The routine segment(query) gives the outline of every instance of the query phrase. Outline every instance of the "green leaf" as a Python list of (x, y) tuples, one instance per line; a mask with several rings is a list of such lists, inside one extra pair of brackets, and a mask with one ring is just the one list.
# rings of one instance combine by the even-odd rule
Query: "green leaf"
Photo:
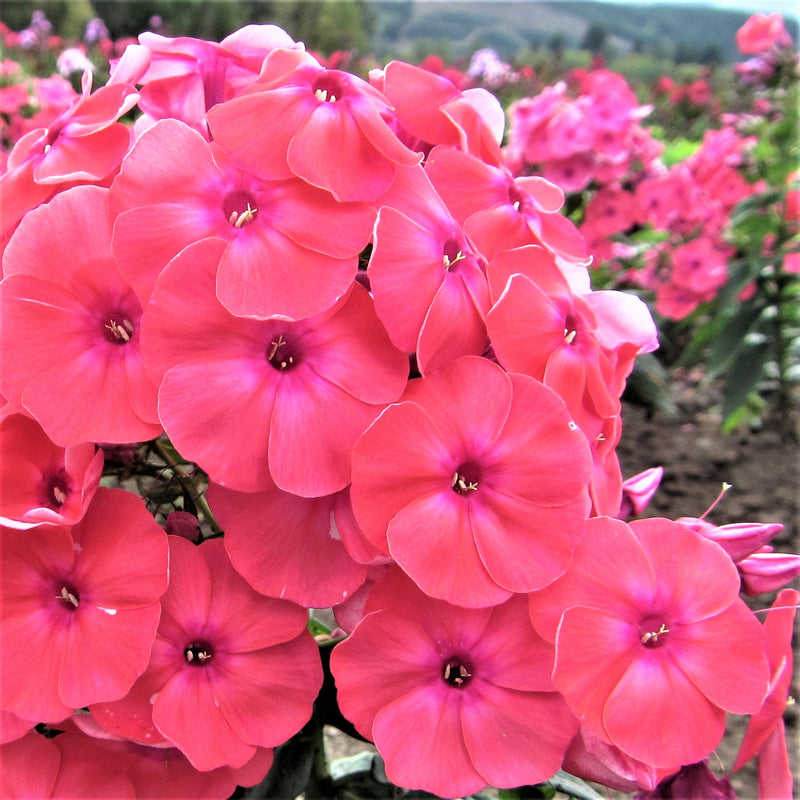
[(718, 374), (733, 360), (742, 345), (747, 335), (753, 328), (764, 308), (759, 305), (744, 305), (730, 318), (716, 338), (709, 354), (707, 365), (707, 380)]
[(736, 356), (730, 368), (724, 391), (722, 409), (723, 421), (727, 420), (734, 412), (746, 403), (750, 393), (755, 390), (761, 378), (765, 365), (773, 354), (773, 343), (769, 337), (764, 337), (753, 343), (745, 343)]

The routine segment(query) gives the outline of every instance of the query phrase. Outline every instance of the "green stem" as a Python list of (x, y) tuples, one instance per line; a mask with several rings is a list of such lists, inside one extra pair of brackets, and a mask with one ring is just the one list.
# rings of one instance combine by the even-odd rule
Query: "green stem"
[(222, 531), (208, 505), (204, 492), (197, 487), (192, 474), (186, 474), (180, 468), (181, 464), (176, 460), (160, 440), (156, 440), (154, 444), (157, 451), (171, 469), (175, 477), (190, 496), (197, 509), (216, 536), (222, 535)]

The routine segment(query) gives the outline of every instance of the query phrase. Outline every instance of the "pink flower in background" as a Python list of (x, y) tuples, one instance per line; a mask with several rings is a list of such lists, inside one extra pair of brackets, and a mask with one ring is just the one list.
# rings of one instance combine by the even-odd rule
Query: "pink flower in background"
[(425, 596), (412, 582), (396, 570), (372, 589), (363, 618), (349, 638), (336, 646), (330, 659), (341, 709), (361, 734), (374, 741), (385, 762), (387, 777), (395, 784), (413, 789), (423, 789), (443, 797), (467, 796), (487, 786), (509, 787), (546, 781), (558, 768), (578, 724), (551, 683), (552, 648), (534, 632), (524, 614), (524, 599), (518, 596), (492, 609), (462, 609)]
[(762, 707), (769, 682), (763, 630), (738, 595), (739, 577), (728, 556), (718, 546), (680, 524), (662, 519), (641, 520), (626, 524), (608, 517), (590, 518), (570, 568), (562, 579), (530, 596), (530, 610), (535, 629), (557, 646), (553, 680), (574, 712), (597, 735), (634, 758), (660, 768), (691, 763), (704, 759), (722, 738), (725, 728), (725, 712), (754, 713)]
[[(195, 461), (218, 483), (240, 491), (262, 491), (275, 483), (282, 489), (307, 497), (334, 494), (350, 482), (350, 453), (356, 440), (388, 403), (398, 400), (408, 378), (408, 358), (393, 346), (378, 319), (368, 292), (357, 283), (331, 310), (299, 321), (245, 319), (230, 314), (215, 297), (215, 274), (226, 243), (212, 237), (187, 248), (173, 260), (161, 276), (145, 315), (144, 351), (151, 374), (159, 384), (159, 413), (169, 436), (183, 456)], [(196, 414), (197, 403), (205, 412)]]
[(80, 521), (99, 485), (104, 461), (102, 452), (91, 443), (65, 448), (59, 447), (50, 441), (36, 421), (22, 414), (10, 414), (0, 420), (0, 463), (3, 467), (0, 477), (0, 523), (12, 528), (24, 529), (42, 524), (73, 525)]
[(785, 27), (782, 16), (778, 13), (768, 14), (758, 13), (751, 16), (737, 32), (736, 37), (736, 42), (742, 54), (756, 54), (765, 52), (774, 46), (781, 47), (791, 45), (792, 41)]
[(106, 85), (91, 93), (91, 72), (84, 74), (81, 96), (47, 127), (30, 131), (16, 143), (8, 159), (8, 171), (0, 177), (0, 206), (3, 210), (2, 232), (7, 232), (30, 210), (46, 200), (60, 187), (75, 182), (95, 182), (103, 180), (115, 171), (131, 143), (130, 128), (117, 120), (135, 105), (138, 97), (133, 86), (125, 84)]
[(162, 612), (149, 666), (125, 698), (112, 703), (98, 703), (90, 707), (93, 717), (106, 730), (144, 744), (166, 739), (180, 749), (195, 768), (204, 771), (227, 765), (239, 769), (254, 757), (258, 747), (275, 748), (299, 730), (310, 717), (313, 703), (323, 679), (317, 648), (306, 630), (307, 610), (286, 601), (267, 598), (254, 591), (230, 564), (221, 539), (210, 539), (197, 547), (181, 537), (170, 537), (170, 584), (162, 600)]
[(81, 522), (71, 529), (48, 525), (26, 531), (0, 529), (4, 578), (0, 590), (0, 635), (4, 655), (0, 667), (4, 707), (23, 718), (54, 722), (64, 719), (72, 710), (88, 704), (122, 697), (146, 667), (161, 610), (159, 600), (167, 585), (167, 541), (163, 530), (157, 525), (139, 497), (122, 490), (100, 488)]
[(390, 555), (427, 594), (459, 605), (478, 607), (502, 603), (512, 592), (527, 592), (551, 582), (566, 570), (588, 514), (587, 483), (592, 462), (584, 436), (571, 421), (562, 400), (554, 392), (526, 375), (508, 374), (488, 360), (467, 355), (410, 384), (400, 403), (389, 406), (362, 436), (353, 450), (352, 502), (357, 521), (369, 540)]

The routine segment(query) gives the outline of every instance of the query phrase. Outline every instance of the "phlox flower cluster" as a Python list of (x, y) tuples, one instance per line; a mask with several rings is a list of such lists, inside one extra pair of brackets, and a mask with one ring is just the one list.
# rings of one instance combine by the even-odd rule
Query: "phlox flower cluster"
[[(780, 788), (790, 777), (780, 714), (788, 692), (791, 589), (762, 624), (738, 595), (780, 589), (800, 572), (800, 557), (768, 551), (779, 524), (717, 528), (702, 520), (620, 519), (643, 511), (661, 477), (658, 468), (624, 481), (615, 449), (623, 430), (620, 399), (636, 357), (657, 348), (656, 329), (646, 305), (633, 294), (591, 289), (585, 238), (562, 212), (565, 190), (541, 175), (517, 175), (503, 151), (504, 109), (485, 88), (461, 90), (445, 76), (395, 60), (365, 79), (321, 63), (278, 27), (246, 26), (220, 43), (142, 33), (98, 89), (86, 77), (81, 95), (53, 121), (16, 142), (0, 184), (5, 242), (0, 287), (0, 459), (2, 796), (224, 797), (264, 779), (278, 747), (309, 723), (323, 680), (322, 659), (308, 628), (308, 609), (332, 608), (341, 629), (326, 640), (341, 713), (381, 752), (391, 782), (446, 797), (546, 781), (560, 768), (624, 791), (650, 791), (708, 758), (723, 736), (726, 713), (754, 715), (741, 763), (756, 755)], [(612, 172), (639, 110), (613, 74), (588, 75), (585, 113), (602, 121), (584, 152), (600, 152)], [(556, 126), (555, 142), (569, 139), (570, 116)]]
[[(512, 103), (510, 110), (511, 129), (506, 154), (520, 175), (536, 169), (581, 201), (580, 229), (596, 267), (604, 265), (616, 274), (615, 280), (643, 288), (655, 296), (655, 309), (668, 319), (683, 319), (702, 303), (713, 299), (728, 279), (728, 261), (735, 251), (726, 238), (734, 205), (762, 188), (749, 182), (743, 176), (748, 151), (755, 143), (752, 137), (739, 136), (732, 125), (706, 132), (702, 146), (688, 159), (668, 168), (659, 159), (662, 147), (639, 122), (651, 109), (635, 105), (634, 97), (623, 77), (603, 69), (584, 73), (578, 83), (579, 96), (573, 101), (566, 96), (566, 84), (546, 88), (541, 94)], [(645, 226), (661, 239), (649, 248), (633, 244), (631, 236)], [(702, 81), (686, 90), (694, 103), (710, 104), (708, 83)], [(685, 87), (671, 87), (670, 102), (675, 103), (678, 89), (683, 93)]]

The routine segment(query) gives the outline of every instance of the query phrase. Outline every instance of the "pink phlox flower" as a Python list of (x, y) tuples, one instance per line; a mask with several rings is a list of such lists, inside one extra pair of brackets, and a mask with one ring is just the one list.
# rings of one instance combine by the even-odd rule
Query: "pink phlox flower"
[(505, 124), (505, 115), (497, 98), (485, 90), (479, 88), (462, 91), (447, 77), (396, 59), (385, 66), (380, 76), (370, 73), (371, 85), (378, 83), (385, 96), (394, 109), (399, 138), (413, 150), (423, 152), (426, 156), (435, 145), (446, 145), (456, 147), (498, 165), (502, 159), (499, 146), (502, 140)]
[(353, 594), (366, 579), (368, 567), (352, 558), (347, 547), (348, 540), (359, 542), (364, 538), (355, 523), (347, 490), (320, 498), (305, 498), (280, 490), (276, 485), (257, 493), (237, 492), (212, 483), (207, 490), (208, 502), (218, 522), (225, 532), (224, 543), (234, 568), (261, 594), (291, 600), (307, 607), (324, 608), (340, 603)]
[(392, 115), (391, 108), (382, 94), (357, 76), (342, 71), (325, 69), (309, 54), (296, 50), (276, 49), (266, 58), (259, 79), (238, 97), (217, 106), (209, 112), (208, 119), (214, 139), (246, 169), (264, 178), (283, 179), (296, 175), (315, 186), (328, 190), (340, 201), (374, 201), (390, 186), (398, 166), (412, 166), (420, 161), (421, 155), (410, 150), (399, 140), (384, 118)]
[(466, 355), (409, 384), (401, 403), (389, 406), (360, 438), (353, 451), (352, 502), (357, 521), (370, 542), (388, 552), (427, 594), (461, 605), (477, 607), (500, 603), (513, 592), (522, 592), (546, 585), (566, 569), (588, 513), (587, 485), (592, 462), (584, 436), (571, 421), (562, 400), (552, 390), (527, 375), (505, 373), (496, 363)]
[(64, 447), (90, 442), (124, 443), (154, 439), (162, 430), (156, 409), (157, 387), (145, 373), (140, 348), (140, 323), (143, 310), (133, 291), (120, 274), (111, 250), (111, 226), (108, 209), (108, 189), (80, 185), (56, 196), (51, 202), (27, 214), (7, 247), (3, 259), (5, 279), (0, 284), (4, 332), (0, 348), (3, 366), (2, 391), (8, 398), (21, 403), (55, 444)]
[(195, 131), (177, 120), (162, 120), (142, 134), (124, 163), (111, 189), (111, 208), (115, 218), (113, 248), (123, 274), (131, 281), (143, 303), (148, 300), (156, 279), (169, 260), (189, 244), (214, 236), (227, 242), (217, 273), (217, 293), (224, 305), (241, 316), (300, 318), (324, 311), (344, 294), (357, 271), (357, 255), (368, 242), (375, 216), (374, 208), (362, 203), (339, 203), (329, 194), (296, 178), (278, 181), (264, 180), (242, 169), (215, 145), (210, 145)]
[(553, 584), (530, 595), (530, 610), (535, 629), (557, 645), (553, 680), (574, 712), (593, 733), (636, 759), (663, 768), (700, 761), (718, 744), (725, 730), (725, 713), (756, 713), (763, 704), (769, 682), (763, 630), (739, 596), (739, 577), (729, 557), (718, 545), (678, 523), (662, 519), (637, 520), (629, 524), (605, 517), (590, 518), (568, 572)]
[(535, 245), (529, 246), (503, 251), (490, 262), (488, 270), (490, 288), (494, 303), (487, 316), (486, 326), (495, 352), (501, 364), (510, 371), (528, 374), (554, 389), (565, 401), (570, 409), (581, 403), (584, 393), (591, 395), (593, 407), (602, 418), (618, 413), (620, 407), (611, 360), (601, 347), (596, 334), (598, 323), (591, 306), (592, 293), (581, 295), (573, 293), (550, 253)]
[(12, 528), (23, 529), (42, 524), (74, 525), (83, 517), (99, 485), (104, 462), (103, 453), (90, 442), (69, 447), (59, 447), (50, 441), (36, 421), (19, 412), (0, 418), (0, 523)]
[(566, 102), (570, 102), (565, 98), (566, 84), (560, 82), (555, 85), (546, 87), (538, 96), (522, 98), (511, 103), (508, 110), (510, 123), (507, 149), (530, 164), (542, 163), (552, 158), (554, 154), (547, 136), (548, 122)]
[(778, 800), (792, 795), (793, 779), (788, 756), (783, 716), (788, 702), (793, 670), (793, 651), (792, 646), (793, 624), (800, 599), (800, 593), (794, 589), (785, 589), (779, 593), (765, 619), (764, 626), (767, 642), (767, 653), (772, 674), (769, 693), (762, 709), (751, 717), (732, 770), (739, 771), (753, 756), (758, 755), (759, 800)]
[(264, 58), (275, 48), (302, 48), (285, 31), (274, 25), (247, 25), (218, 43), (189, 37), (170, 38), (151, 32), (140, 33), (137, 45), (131, 45), (113, 65), (110, 83), (123, 82), (141, 85), (139, 104), (142, 110), (154, 120), (169, 118), (181, 120), (204, 136), (210, 138), (205, 113), (214, 106), (235, 96), (258, 78)]
[(167, 586), (167, 545), (165, 532), (156, 524), (140, 498), (124, 490), (99, 488), (82, 520), (71, 529), (47, 525), (25, 531), (0, 530), (3, 564), (0, 629), (3, 657), (0, 667), (5, 708), (23, 718), (57, 722), (85, 704), (121, 698), (146, 668), (161, 610), (159, 601)]
[(483, 355), (488, 344), (484, 319), (490, 305), (484, 260), (473, 248), (432, 187), (421, 167), (399, 171), (392, 191), (393, 197), (399, 201), (399, 180), (409, 182), (403, 191), (411, 194), (422, 211), (385, 205), (380, 209), (375, 227), (373, 247), (367, 272), (377, 312), (395, 345), (404, 352), (416, 352), (418, 367), (423, 374), (448, 361), (463, 355)]
[(467, 153), (439, 146), (432, 151), (426, 164), (426, 172), (455, 219), (464, 226), (464, 232), (486, 258), (491, 259), (500, 251), (528, 244), (538, 244), (565, 261), (573, 264), (586, 265), (585, 243), (573, 223), (559, 213), (564, 201), (563, 191), (545, 179), (536, 177), (514, 178), (505, 167), (492, 167)]
[[(199, 464), (217, 483), (241, 491), (261, 491), (276, 483), (281, 489), (307, 497), (334, 494), (350, 482), (350, 454), (355, 441), (387, 404), (400, 398), (408, 376), (408, 358), (391, 344), (366, 289), (355, 283), (335, 305), (323, 313), (297, 321), (248, 319), (231, 315), (215, 296), (216, 273), (226, 242), (211, 237), (184, 249), (161, 274), (144, 319), (144, 353), (153, 379), (159, 383), (159, 414), (171, 440), (183, 455)], [(185, 400), (190, 396), (206, 410), (199, 416)]]
[(364, 617), (349, 637), (335, 647), (330, 659), (341, 709), (361, 734), (373, 740), (384, 759), (388, 778), (396, 785), (429, 791), (441, 797), (463, 797), (488, 785), (508, 787), (545, 781), (558, 767), (578, 725), (551, 684), (552, 651), (525, 620), (524, 599), (518, 596), (492, 609), (464, 609), (427, 597), (397, 569), (372, 589)]
[(317, 647), (306, 630), (307, 610), (287, 601), (268, 598), (256, 593), (232, 567), (221, 539), (209, 539), (197, 547), (181, 537), (169, 537), (170, 584), (162, 600), (162, 612), (149, 666), (127, 695), (114, 703), (94, 703), (89, 709), (101, 728), (143, 744), (165, 739), (179, 748), (197, 770), (206, 771), (227, 765), (236, 769), (248, 763), (260, 747), (273, 748), (297, 732), (310, 717), (313, 702), (323, 680)]
[(625, 231), (633, 227), (635, 220), (635, 213), (636, 203), (634, 195), (624, 189), (618, 183), (601, 187), (585, 208), (585, 223), (593, 225), (601, 234), (608, 236)]
[(782, 16), (777, 13), (770, 14), (756, 13), (751, 16), (737, 32), (736, 37), (736, 42), (742, 54), (756, 54), (763, 53), (774, 47), (785, 47), (790, 46), (792, 42), (791, 38), (786, 30)]

